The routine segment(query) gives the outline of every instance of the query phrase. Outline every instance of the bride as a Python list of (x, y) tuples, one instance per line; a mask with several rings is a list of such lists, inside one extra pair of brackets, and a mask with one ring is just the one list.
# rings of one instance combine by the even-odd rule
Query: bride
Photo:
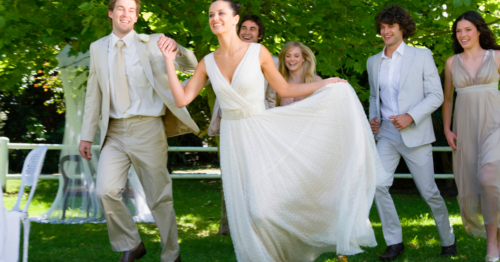
[[(351, 86), (341, 79), (333, 78), (307, 84), (288, 84), (276, 68), (269, 51), (259, 44), (243, 42), (238, 37), (235, 29), (239, 18), (240, 4), (230, 0), (215, 0), (209, 8), (209, 22), (211, 30), (218, 38), (220, 47), (200, 61), (192, 78), (183, 89), (173, 67), (177, 48), (168, 44), (165, 37), (159, 39), (158, 44), (164, 56), (172, 94), (178, 107), (185, 107), (198, 95), (209, 77), (219, 101), (222, 112), (220, 139), (221, 166), (230, 230), (238, 261), (313, 261), (324, 252), (335, 252), (346, 255), (363, 252), (359, 246), (376, 246), (376, 241), (368, 217), (375, 191), (376, 180), (383, 179), (385, 175), (376, 151), (374, 140), (361, 104)], [(314, 93), (304, 100), (285, 107), (266, 110), (264, 103), (264, 76), (281, 97), (297, 97)]]

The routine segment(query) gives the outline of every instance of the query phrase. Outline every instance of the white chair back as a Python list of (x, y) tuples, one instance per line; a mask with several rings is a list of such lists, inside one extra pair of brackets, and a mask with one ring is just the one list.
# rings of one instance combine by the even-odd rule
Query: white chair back
[(4, 208), (3, 203), (3, 193), (1, 185), (0, 186), (0, 261), (2, 261), (2, 255), (7, 253), (6, 246), (5, 246), (7, 230), (7, 210)]
[(30, 193), (27, 201), (22, 211), (27, 212), (30, 203), (35, 193), (36, 188), (41, 171), (44, 161), (45, 155), (47, 151), (47, 146), (42, 146), (34, 149), (29, 153), (25, 160), (22, 171), (21, 176), (21, 184), (19, 190), (17, 201), (11, 211), (21, 211), (20, 205), (24, 191), (24, 187), (27, 186), (31, 187)]

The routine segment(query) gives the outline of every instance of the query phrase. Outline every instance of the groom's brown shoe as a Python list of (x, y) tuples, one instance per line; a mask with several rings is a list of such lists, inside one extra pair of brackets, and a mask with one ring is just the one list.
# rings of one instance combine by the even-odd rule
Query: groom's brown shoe
[(141, 242), (138, 247), (132, 250), (124, 251), (121, 258), (120, 258), (119, 262), (132, 262), (136, 260), (140, 259), (146, 254), (146, 250), (144, 245), (142, 241)]
[(379, 257), (381, 260), (388, 261), (396, 259), (399, 255), (404, 253), (405, 249), (404, 248), (404, 244), (402, 243), (397, 244), (388, 246), (387, 247), (387, 248), (384, 253), (385, 254), (380, 255)]

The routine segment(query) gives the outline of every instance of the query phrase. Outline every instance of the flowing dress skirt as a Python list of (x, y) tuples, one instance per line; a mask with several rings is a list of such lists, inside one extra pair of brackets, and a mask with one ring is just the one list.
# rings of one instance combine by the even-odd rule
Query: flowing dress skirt
[(459, 193), (458, 198), (463, 224), (467, 232), (476, 236), (487, 237), (484, 226), (494, 223), (499, 224), (500, 219), (500, 93), (497, 89), (498, 83), (491, 84), (467, 87), (468, 91), (464, 92), (466, 88), (457, 89), (458, 93), (455, 108), (453, 130), (457, 137), (457, 149), (453, 154), (453, 165), (455, 178)]
[(288, 106), (271, 109), (243, 119), (234, 120), (222, 119), (220, 147), (223, 183), (230, 229), (238, 261), (314, 261), (321, 253), (328, 252), (350, 255), (362, 252), (360, 246), (376, 246), (376, 241), (368, 217), (373, 201), (377, 180), (382, 181), (387, 178), (377, 154), (374, 139), (365, 114), (356, 94), (349, 84), (339, 83), (323, 87), (307, 98)]

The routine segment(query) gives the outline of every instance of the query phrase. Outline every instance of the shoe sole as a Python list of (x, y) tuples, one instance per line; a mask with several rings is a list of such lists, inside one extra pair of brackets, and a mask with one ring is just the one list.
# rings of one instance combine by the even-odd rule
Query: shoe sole
[(396, 259), (397, 257), (405, 252), (405, 249), (401, 250), (395, 257), (389, 258), (383, 258), (379, 257), (381, 260), (386, 261), (391, 261)]

